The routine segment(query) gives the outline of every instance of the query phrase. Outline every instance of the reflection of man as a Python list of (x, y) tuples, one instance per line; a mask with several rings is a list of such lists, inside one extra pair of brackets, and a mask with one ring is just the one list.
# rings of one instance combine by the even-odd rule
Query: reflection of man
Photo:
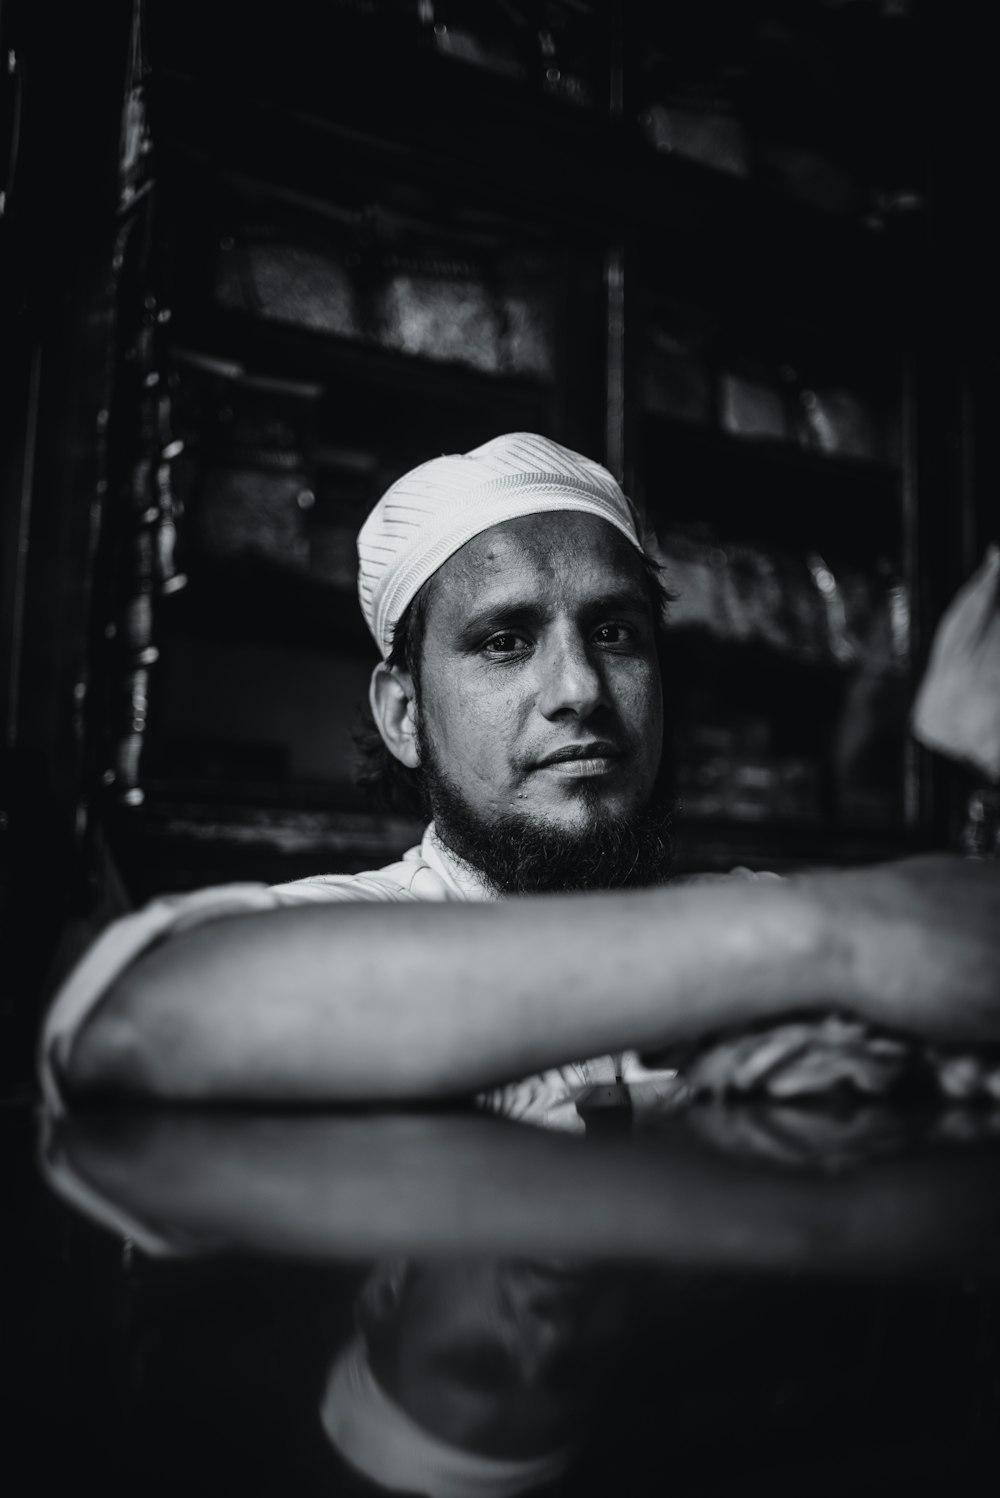
[[(418, 779), (433, 819), (421, 845), (389, 868), (351, 878), (318, 878), (271, 890), (246, 885), (160, 901), (108, 930), (66, 984), (49, 1019), (44, 1048), (49, 1096), (111, 1087), (171, 1098), (378, 1099), (465, 1093), (604, 1053), (656, 1049), (679, 1039), (789, 1011), (847, 1005), (867, 1020), (957, 1042), (1000, 1039), (1000, 885), (997, 871), (946, 856), (765, 884), (739, 880), (666, 888), (665, 819), (660, 781), (663, 704), (657, 654), (660, 596), (628, 502), (606, 469), (543, 438), (517, 433), (413, 470), (387, 492), (359, 535), (361, 605), (384, 658), (372, 678), (371, 709), (391, 766)], [(596, 1061), (578, 1068), (584, 1080), (602, 1080)], [(558, 898), (498, 898), (548, 890)]]
[(506, 1262), (422, 1264), (391, 1260), (379, 1266), (364, 1287), (357, 1309), (359, 1334), (334, 1362), (324, 1390), (320, 1415), (328, 1437), (350, 1464), (390, 1490), (421, 1491), (443, 1498), (488, 1494), (492, 1498), (528, 1491), (553, 1481), (571, 1461), (584, 1429), (587, 1412), (613, 1378), (613, 1352), (624, 1336), (621, 1314), (625, 1297), (621, 1279), (597, 1269), (523, 1260)]

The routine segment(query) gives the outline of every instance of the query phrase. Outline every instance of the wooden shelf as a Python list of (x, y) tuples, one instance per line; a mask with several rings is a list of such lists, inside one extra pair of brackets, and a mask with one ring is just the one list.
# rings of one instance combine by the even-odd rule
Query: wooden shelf
[(832, 545), (838, 555), (869, 562), (879, 557), (897, 557), (901, 548), (900, 473), (889, 465), (808, 452), (774, 440), (741, 438), (648, 412), (642, 417), (645, 502), (651, 517), (666, 524), (702, 524), (714, 527), (729, 540), (760, 540), (784, 551)]
[[(426, 191), (483, 203), (569, 235), (625, 235), (641, 246), (653, 236), (668, 236), (672, 282), (687, 289), (694, 283), (717, 302), (785, 305), (798, 317), (860, 332), (891, 305), (893, 285), (885, 237), (855, 221), (820, 212), (756, 180), (739, 178), (653, 149), (632, 118), (616, 118), (599, 108), (577, 108), (414, 44), (400, 45), (368, 23), (340, 15), (320, 48), (275, 49), (273, 26), (254, 24), (242, 7), (228, 27), (224, 5), (209, 19), (192, 5), (188, 19), (174, 13), (164, 25), (154, 97), (161, 167), (183, 178), (199, 160), (212, 171), (224, 169), (323, 201), (337, 181), (419, 183)], [(306, 13), (299, 36), (307, 38), (311, 16)]]
[(420, 841), (423, 824), (410, 818), (363, 810), (356, 805), (332, 806), (337, 788), (295, 786), (283, 799), (272, 785), (186, 785), (174, 782), (150, 781), (142, 808), (118, 809), (111, 819), (113, 843), (130, 889), (139, 900), (157, 891), (189, 889), (232, 880), (278, 883), (317, 874), (348, 873), (383, 867)]
[(157, 620), (165, 636), (175, 632), (215, 640), (324, 651), (376, 659), (375, 647), (362, 617), (355, 593), (291, 569), (283, 569), (266, 561), (240, 560), (222, 563), (195, 556), (188, 559), (189, 575), (187, 587), (159, 602)]
[(678, 626), (669, 630), (668, 652), (670, 672), (703, 679), (707, 672), (724, 676), (749, 674), (787, 686), (799, 680), (822, 681), (829, 686), (842, 681), (858, 668), (857, 662), (835, 660), (831, 655), (813, 656), (799, 654), (757, 640), (747, 641), (717, 635), (702, 627)]
[(374, 389), (382, 398), (477, 407), (487, 403), (505, 413), (535, 414), (549, 398), (549, 387), (541, 379), (488, 373), (465, 365), (428, 359), (235, 311), (181, 307), (175, 319), (172, 335), (175, 359), (210, 371), (213, 364), (221, 377), (335, 385), (349, 400), (351, 391), (363, 388), (368, 401)]
[(764, 437), (743, 437), (682, 421), (652, 412), (645, 412), (642, 420), (648, 423), (652, 437), (677, 443), (685, 441), (702, 450), (709, 449), (731, 460), (759, 464), (764, 468), (785, 470), (801, 477), (830, 478), (836, 475), (840, 480), (883, 489), (883, 499), (892, 499), (899, 478), (898, 469), (892, 464), (806, 449), (792, 443)]
[(924, 836), (902, 824), (840, 826), (826, 821), (757, 821), (699, 817), (679, 812), (674, 830), (679, 871), (726, 871), (739, 865), (782, 872), (809, 866), (852, 864), (882, 861), (928, 850), (930, 844)]

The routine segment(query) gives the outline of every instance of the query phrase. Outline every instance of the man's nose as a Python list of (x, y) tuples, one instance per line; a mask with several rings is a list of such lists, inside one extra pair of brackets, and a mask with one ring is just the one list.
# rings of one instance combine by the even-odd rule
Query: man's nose
[(586, 640), (574, 636), (554, 639), (542, 653), (538, 701), (539, 710), (546, 718), (554, 718), (564, 714), (586, 717), (606, 701), (605, 684), (599, 661), (591, 654)]

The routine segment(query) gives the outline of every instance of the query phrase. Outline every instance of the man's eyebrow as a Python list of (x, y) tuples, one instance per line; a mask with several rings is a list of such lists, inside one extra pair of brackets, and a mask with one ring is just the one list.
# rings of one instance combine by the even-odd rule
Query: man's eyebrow
[[(536, 624), (550, 611), (536, 602), (515, 597), (487, 600), (463, 620), (459, 631), (462, 641), (473, 641), (497, 629)], [(578, 616), (589, 621), (601, 617), (618, 613), (643, 614), (649, 612), (650, 602), (645, 590), (637, 583), (625, 582), (620, 586), (595, 598), (581, 600)]]
[(587, 603), (583, 612), (593, 614), (635, 611), (645, 612), (649, 607), (649, 597), (645, 589), (636, 584), (626, 584)]
[(459, 630), (462, 640), (472, 640), (501, 627), (534, 624), (544, 617), (546, 610), (520, 599), (500, 599), (485, 603), (463, 619)]

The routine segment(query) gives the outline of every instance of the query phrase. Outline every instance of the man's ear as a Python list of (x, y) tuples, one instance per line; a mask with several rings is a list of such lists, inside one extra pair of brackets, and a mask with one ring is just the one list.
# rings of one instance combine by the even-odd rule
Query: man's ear
[(417, 744), (417, 706), (414, 686), (411, 674), (395, 666), (390, 666), (383, 662), (374, 667), (370, 684), (369, 699), (374, 721), (383, 740), (390, 752), (406, 767), (413, 769), (419, 766), (419, 752)]

